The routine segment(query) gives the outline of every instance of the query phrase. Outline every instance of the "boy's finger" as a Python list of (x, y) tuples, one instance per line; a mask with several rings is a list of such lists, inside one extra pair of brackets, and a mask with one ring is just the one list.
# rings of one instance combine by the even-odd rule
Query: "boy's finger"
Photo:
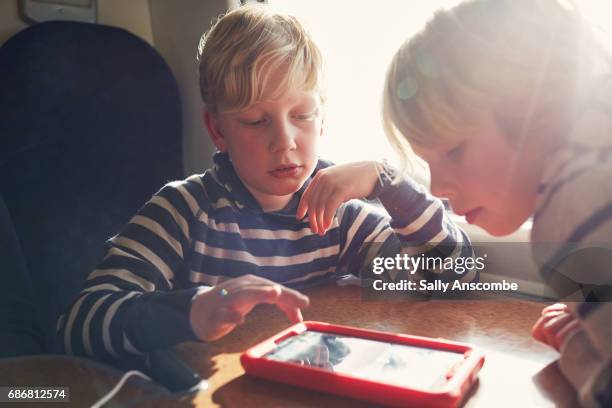
[(233, 294), (238, 292), (242, 290), (247, 287), (264, 287), (274, 285), (279, 285), (274, 282), (264, 278), (255, 275), (247, 274), (249, 275), (244, 275), (237, 278), (230, 279), (220, 284), (215, 286), (215, 289), (219, 289), (221, 292), (223, 288), (227, 291), (226, 294)]
[(262, 285), (254, 285), (244, 287), (234, 293), (228, 293), (228, 301), (236, 307), (249, 310), (257, 304), (262, 303), (276, 304), (280, 307), (293, 308), (303, 308), (308, 306), (309, 302), (309, 298), (295, 290), (285, 287), (279, 284), (266, 284)]
[(306, 214), (312, 205), (312, 199), (313, 195), (316, 195), (318, 183), (318, 175), (315, 176), (309, 185), (307, 186), (302, 194), (296, 215), (298, 216), (298, 219), (302, 219)]
[(557, 349), (560, 350), (568, 338), (572, 336), (577, 332), (581, 330), (582, 326), (579, 320), (574, 319), (558, 331), (556, 338), (556, 340), (558, 347)]
[(284, 305), (280, 304), (276, 305), (281, 309), (290, 321), (292, 323), (298, 323), (303, 321), (303, 319), (301, 311), (299, 308), (292, 307), (288, 307)]
[(547, 314), (543, 314), (537, 321), (534, 325), (532, 329), (532, 337), (537, 340), (543, 343), (548, 344), (548, 340), (545, 332), (548, 322), (557, 316), (564, 312), (556, 311), (558, 312), (550, 312)]
[(546, 314), (550, 312), (563, 311), (567, 310), (567, 305), (562, 303), (555, 303), (555, 304), (545, 307), (542, 311), (542, 315)]
[(309, 196), (312, 183), (311, 183), (304, 191), (300, 199), (296, 213), (296, 219), (300, 220), (304, 218), (309, 207), (308, 204)]
[(330, 226), (332, 222), (338, 208), (342, 204), (343, 200), (340, 197), (339, 193), (333, 193), (329, 198), (325, 208), (324, 221), (324, 228), (327, 230)]
[(297, 308), (306, 308), (309, 304), (309, 298), (305, 295), (297, 291), (283, 286), (281, 288), (281, 292), (278, 299), (279, 303), (280, 303)]
[(320, 236), (323, 236), (326, 232), (325, 228), (324, 215), (324, 206), (320, 205), (317, 212), (317, 220), (318, 232)]
[(319, 226), (321, 236), (325, 234), (327, 230), (325, 214), (326, 208), (330, 200), (332, 195), (329, 191), (325, 191), (325, 195), (321, 195), (320, 200), (318, 204), (317, 218), (317, 222)]
[(313, 206), (309, 206), (308, 211), (308, 215), (310, 227), (312, 232), (316, 234), (318, 234), (318, 228), (316, 220), (316, 214), (315, 210)]
[(329, 196), (329, 188), (321, 188), (313, 198), (312, 203), (312, 207), (314, 211), (315, 216), (316, 230), (319, 235), (323, 235), (325, 233), (324, 218), (324, 214), (325, 206), (328, 200)]
[(244, 323), (244, 314), (231, 308), (221, 308), (218, 314), (217, 313), (219, 323), (237, 325)]
[(557, 350), (559, 350), (559, 345), (557, 342), (557, 336), (560, 330), (574, 319), (570, 314), (564, 313), (553, 318), (548, 321), (544, 324), (543, 331), (546, 338), (546, 342), (550, 345)]
[(279, 297), (281, 292), (280, 285), (250, 285), (240, 287), (233, 290), (228, 290), (227, 294), (221, 298), (228, 307), (240, 310), (245, 314), (249, 312), (254, 306), (260, 303), (275, 303)]
[(321, 225), (319, 225), (317, 215), (319, 211), (319, 202), (321, 194), (321, 187), (319, 186), (316, 191), (313, 191), (310, 195), (308, 202), (308, 218), (310, 221), (310, 229), (316, 234), (320, 232)]
[(534, 325), (532, 329), (532, 337), (536, 340), (545, 343), (545, 339), (543, 333), (543, 326), (545, 322), (546, 321), (544, 317), (540, 317)]

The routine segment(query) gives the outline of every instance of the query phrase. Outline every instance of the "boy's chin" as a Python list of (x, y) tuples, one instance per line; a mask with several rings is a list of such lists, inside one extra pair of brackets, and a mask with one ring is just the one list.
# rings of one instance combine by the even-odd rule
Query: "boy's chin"
[(295, 183), (294, 185), (280, 186), (276, 186), (273, 189), (269, 190), (269, 194), (279, 196), (285, 196), (294, 194), (298, 191), (299, 191), (303, 183)]
[(511, 234), (517, 231), (521, 227), (522, 223), (511, 223), (505, 222), (507, 223), (483, 223), (483, 225), (479, 225), (479, 223), (476, 223), (477, 226), (479, 226), (492, 236), (497, 237), (503, 237)]
[(304, 184), (306, 180), (294, 179), (276, 180), (267, 188), (269, 194), (284, 196), (296, 193)]

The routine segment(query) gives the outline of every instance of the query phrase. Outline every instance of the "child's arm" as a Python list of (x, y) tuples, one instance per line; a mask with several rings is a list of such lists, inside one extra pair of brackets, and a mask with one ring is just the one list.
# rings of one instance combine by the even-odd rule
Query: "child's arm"
[[(534, 338), (554, 348), (562, 354), (559, 363), (562, 372), (578, 391), (582, 404), (586, 407), (608, 407), (612, 399), (612, 367), (605, 357), (606, 353), (598, 350), (598, 346), (590, 336), (592, 331), (578, 315), (580, 307), (573, 304), (569, 307), (564, 304), (554, 304), (543, 309), (542, 315), (533, 327), (532, 332)], [(606, 314), (606, 320), (605, 325), (597, 325), (598, 328), (608, 327), (609, 314)], [(601, 307), (607, 304), (600, 303), (598, 304), (591, 304), (587, 307)]]
[[(342, 248), (340, 263), (350, 262), (349, 270), (356, 270), (363, 261), (357, 255), (364, 245), (380, 244), (380, 249), (396, 246), (409, 247), (411, 256), (454, 257), (472, 257), (473, 253), (469, 239), (466, 234), (449, 219), (441, 201), (427, 193), (424, 188), (406, 177), (395, 183), (391, 182), (394, 176), (389, 169), (375, 162), (357, 162), (325, 168), (319, 171), (303, 194), (296, 214), (299, 219), (308, 213), (313, 232), (323, 233), (330, 225), (338, 209), (337, 218), (341, 226)], [(461, 275), (448, 271), (435, 275), (427, 271), (420, 271), (430, 278), (435, 277), (446, 280), (474, 281), (479, 277), (476, 271), (467, 271)], [(348, 201), (354, 198), (372, 198), (377, 197), (385, 208), (388, 216), (359, 201)]]
[[(583, 330), (577, 336), (569, 337), (561, 349), (560, 365), (563, 372), (571, 379), (572, 372), (580, 368), (587, 374), (584, 381), (573, 381), (580, 395), (581, 403), (586, 407), (612, 407), (612, 327), (609, 322), (612, 315), (612, 303), (605, 300), (595, 302), (569, 303), (569, 311), (575, 316)], [(582, 357), (581, 354), (587, 355), (587, 351), (589, 356), (595, 356), (590, 360), (586, 357)]]
[(150, 350), (170, 346), (186, 340), (212, 340), (230, 331), (255, 304), (264, 302), (278, 304), (293, 321), (299, 319), (299, 308), (305, 306), (309, 300), (304, 296), (267, 280), (246, 276), (230, 280), (208, 291), (200, 287), (177, 289), (176, 283), (186, 285), (188, 269), (186, 261), (191, 250), (194, 221), (208, 205), (200, 179), (194, 178), (166, 186), (141, 208), (120, 234), (109, 241), (110, 247), (104, 259), (97, 269), (91, 273), (81, 293), (58, 323), (58, 332), (64, 351), (71, 354), (88, 355), (107, 360), (115, 360), (125, 356), (142, 355)]
[(610, 266), (612, 227), (612, 185), (609, 181), (612, 170), (612, 161), (608, 128), (600, 124), (601, 117), (591, 122), (587, 113), (575, 128), (572, 138), (574, 149), (563, 151), (559, 165), (541, 185), (541, 194), (534, 218), (532, 233), (535, 259), (540, 265), (545, 282), (562, 297), (577, 290), (574, 295), (583, 294), (588, 301), (569, 305), (567, 309), (580, 323), (581, 329), (578, 334), (567, 338), (560, 348), (559, 367), (579, 392), (582, 406), (612, 406), (612, 326), (609, 321), (612, 314), (612, 270)]
[(126, 355), (141, 354), (154, 347), (162, 347), (186, 340), (195, 340), (187, 318), (191, 301), (197, 292), (196, 288), (171, 292), (174, 287), (176, 277), (185, 268), (184, 255), (189, 251), (191, 222), (196, 212), (192, 187), (188, 181), (165, 186), (132, 218), (121, 233), (108, 241), (109, 248), (101, 264), (89, 276), (79, 296), (59, 321), (58, 330), (64, 351), (70, 354), (87, 355), (110, 360)]

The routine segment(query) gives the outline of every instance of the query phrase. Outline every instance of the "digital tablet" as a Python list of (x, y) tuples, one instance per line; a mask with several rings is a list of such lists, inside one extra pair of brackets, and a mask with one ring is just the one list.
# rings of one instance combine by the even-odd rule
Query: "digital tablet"
[(304, 387), (393, 406), (454, 407), (460, 404), (475, 381), (478, 373), (484, 362), (484, 354), (471, 345), (444, 340), (368, 330), (319, 322), (306, 321), (295, 325), (245, 351), (241, 356), (241, 362), (247, 374)]

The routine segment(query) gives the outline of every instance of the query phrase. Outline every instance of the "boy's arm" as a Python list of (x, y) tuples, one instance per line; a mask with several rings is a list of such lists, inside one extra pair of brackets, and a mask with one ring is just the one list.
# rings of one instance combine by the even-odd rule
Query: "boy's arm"
[[(296, 219), (301, 219), (307, 214), (312, 231), (321, 235), (337, 221), (340, 225), (340, 252), (338, 268), (355, 272), (368, 262), (372, 253), (382, 253), (388, 256), (405, 255), (413, 260), (420, 258), (429, 261), (425, 268), (417, 268), (419, 274), (430, 280), (437, 279), (441, 280), (470, 282), (478, 279), (478, 272), (476, 268), (468, 270), (463, 265), (467, 259), (474, 256), (468, 237), (447, 216), (441, 201), (426, 193), (422, 187), (407, 178), (392, 184), (394, 174), (376, 162), (366, 161), (333, 166), (318, 171), (302, 194), (296, 214)], [(371, 198), (378, 197), (389, 215), (382, 215), (363, 203), (352, 199)], [(416, 271), (410, 271), (412, 281), (417, 279)]]
[(102, 263), (89, 276), (81, 293), (58, 322), (58, 332), (63, 350), (71, 354), (95, 356), (102, 359), (113, 360), (123, 356), (141, 354), (153, 349), (171, 345), (187, 340), (196, 340), (189, 322), (189, 309), (197, 288), (172, 291), (176, 277), (187, 273), (185, 259), (191, 247), (190, 230), (192, 222), (198, 213), (201, 203), (205, 202), (204, 191), (199, 178), (194, 177), (182, 182), (178, 182), (167, 185), (139, 210), (120, 234), (109, 241), (110, 247)]
[(583, 330), (567, 339), (561, 348), (560, 366), (562, 371), (578, 391), (581, 403), (586, 407), (605, 407), (612, 406), (612, 329), (610, 325), (610, 317), (612, 313), (612, 302), (600, 301), (602, 302), (583, 302), (569, 305), (573, 314), (577, 317)]
[[(397, 248), (394, 253), (405, 253), (411, 257), (436, 258), (442, 259), (474, 256), (469, 238), (448, 216), (441, 200), (428, 194), (422, 186), (407, 178), (403, 178), (394, 182), (394, 173), (387, 168), (381, 172), (377, 185), (368, 198), (378, 198), (389, 216), (359, 201), (352, 201), (340, 208), (338, 215), (340, 224), (348, 227), (342, 229), (342, 256), (339, 263), (349, 265), (349, 270), (360, 270), (359, 266), (372, 260), (362, 259), (365, 246), (380, 245), (379, 252), (389, 248)], [(477, 270), (467, 270), (460, 274), (448, 269), (437, 273), (421, 269), (420, 273), (427, 279), (458, 280), (465, 282), (470, 282), (478, 279)]]
[(596, 150), (586, 150), (573, 158), (547, 184), (534, 218), (532, 237), (534, 243), (534, 254), (546, 282), (560, 297), (580, 295), (587, 301), (569, 304), (570, 311), (578, 320), (583, 330), (581, 334), (568, 338), (561, 348), (560, 366), (562, 371), (579, 392), (581, 403), (585, 406), (612, 406), (612, 327), (609, 322), (612, 311), (612, 271), (610, 264), (612, 257), (612, 202), (612, 185), (608, 182), (612, 169), (612, 158)]

